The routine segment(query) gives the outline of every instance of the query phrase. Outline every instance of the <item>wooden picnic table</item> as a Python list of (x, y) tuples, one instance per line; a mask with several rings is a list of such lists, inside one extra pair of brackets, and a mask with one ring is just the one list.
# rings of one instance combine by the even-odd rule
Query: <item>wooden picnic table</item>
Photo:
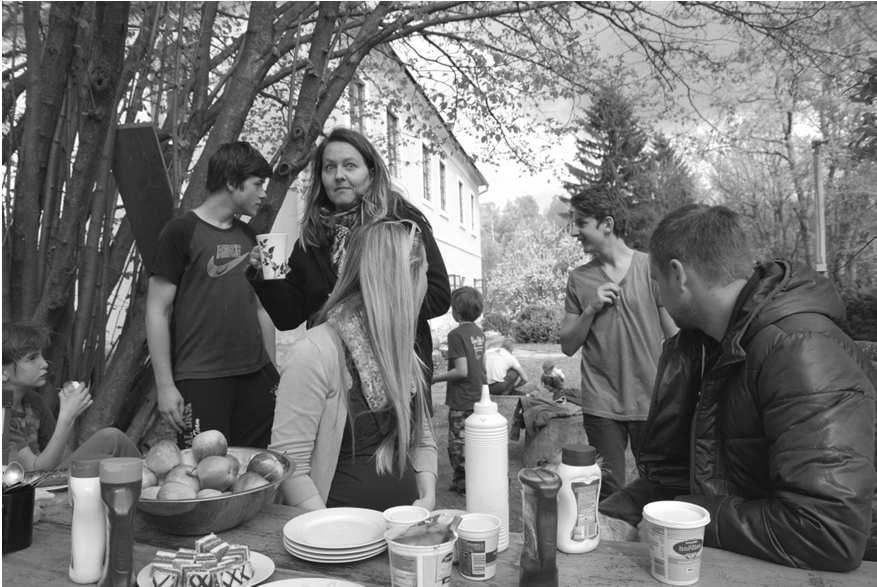
[[(267, 582), (293, 578), (318, 577), (343, 579), (369, 587), (390, 585), (388, 556), (386, 552), (366, 561), (336, 565), (308, 563), (286, 553), (282, 543), (282, 527), (290, 519), (302, 513), (301, 509), (279, 505), (269, 505), (254, 518), (238, 527), (218, 534), (226, 541), (248, 545), (250, 549), (268, 556), (275, 562), (276, 570)], [(66, 493), (59, 493), (45, 506), (42, 519), (34, 526), (32, 547), (3, 556), (3, 584), (18, 587), (45, 587), (74, 585), (68, 578), (72, 511), (67, 502)], [(793, 569), (721, 550), (704, 548), (700, 586), (773, 586), (791, 585), (850, 586), (874, 586), (877, 582), (877, 562), (866, 562), (856, 571), (844, 574)], [(604, 586), (627, 586), (660, 585), (650, 576), (648, 550), (645, 543), (602, 541), (594, 552), (577, 555), (558, 554), (559, 582), (561, 587), (577, 585)], [(195, 537), (169, 535), (157, 530), (138, 519), (134, 553), (135, 573), (150, 562), (156, 551), (193, 546)], [(504, 587), (518, 585), (518, 563), (522, 545), (521, 533), (511, 533), (509, 548), (498, 555), (497, 576), (490, 581), (476, 582), (463, 579), (454, 567), (452, 585), (477, 585)]]

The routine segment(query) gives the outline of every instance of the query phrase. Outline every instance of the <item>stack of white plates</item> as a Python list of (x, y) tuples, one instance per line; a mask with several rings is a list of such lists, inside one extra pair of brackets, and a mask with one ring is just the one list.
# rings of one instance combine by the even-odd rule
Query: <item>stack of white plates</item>
[(291, 554), (306, 561), (324, 563), (347, 563), (368, 559), (384, 551), (387, 547), (384, 537), (386, 525), (381, 512), (369, 509), (341, 507), (312, 511), (292, 519), (283, 527), (283, 541), (285, 549)]

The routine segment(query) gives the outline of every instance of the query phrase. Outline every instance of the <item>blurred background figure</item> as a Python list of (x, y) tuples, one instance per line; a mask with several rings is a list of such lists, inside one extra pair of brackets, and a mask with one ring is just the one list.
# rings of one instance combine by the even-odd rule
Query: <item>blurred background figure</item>
[(520, 390), (527, 382), (526, 374), (517, 358), (513, 355), (514, 347), (513, 341), (496, 331), (490, 331), (486, 333), (487, 347), (485, 354), (485, 367), (490, 393), (494, 395), (518, 395), (524, 392)]
[(562, 370), (557, 366), (553, 360), (549, 359), (543, 362), (542, 367), (543, 372), (540, 381), (547, 391), (551, 392), (555, 401), (564, 402), (566, 399), (564, 388), (565, 380), (565, 376)]

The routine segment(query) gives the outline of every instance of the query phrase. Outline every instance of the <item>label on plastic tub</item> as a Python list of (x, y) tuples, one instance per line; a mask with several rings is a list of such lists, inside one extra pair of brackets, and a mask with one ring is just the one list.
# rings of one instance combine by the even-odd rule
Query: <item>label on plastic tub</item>
[[(467, 540), (462, 538), (458, 538), (458, 546), (460, 554), (459, 569), (461, 574), (467, 577), (480, 579), (495, 574), (495, 568), (489, 568), (495, 564), (497, 556), (496, 543), (494, 542), (492, 550), (487, 551), (487, 544), (486, 540)], [(494, 571), (490, 574), (488, 570)]]
[(648, 531), (653, 573), (658, 579), (671, 584), (681, 585), (694, 583), (699, 579), (703, 541), (703, 528), (695, 529), (681, 529), (667, 528), (650, 522)]
[(453, 544), (443, 552), (434, 552), (410, 555), (394, 551), (392, 543), (389, 551), (391, 583), (392, 587), (431, 587), (451, 584), (451, 568), (453, 557)]

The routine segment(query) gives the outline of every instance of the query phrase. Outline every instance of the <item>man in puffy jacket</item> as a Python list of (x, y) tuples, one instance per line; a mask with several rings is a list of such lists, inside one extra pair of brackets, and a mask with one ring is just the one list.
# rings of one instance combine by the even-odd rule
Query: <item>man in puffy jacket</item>
[(877, 560), (877, 498), (875, 494), (875, 392), (877, 374), (872, 364), (836, 323), (844, 314), (844, 305), (830, 282), (811, 270), (780, 261), (759, 264), (752, 273), (752, 255), (738, 216), (726, 207), (689, 205), (664, 217), (651, 238), (652, 273), (658, 284), (662, 303), (682, 330), (665, 344), (658, 371), (651, 408), (637, 456), (640, 478), (601, 502), (600, 510), (612, 527), (640, 523), (642, 506), (651, 501), (674, 498), (698, 504), (710, 512), (710, 522), (705, 531), (704, 544), (790, 566), (833, 571), (855, 570), (863, 560)]

